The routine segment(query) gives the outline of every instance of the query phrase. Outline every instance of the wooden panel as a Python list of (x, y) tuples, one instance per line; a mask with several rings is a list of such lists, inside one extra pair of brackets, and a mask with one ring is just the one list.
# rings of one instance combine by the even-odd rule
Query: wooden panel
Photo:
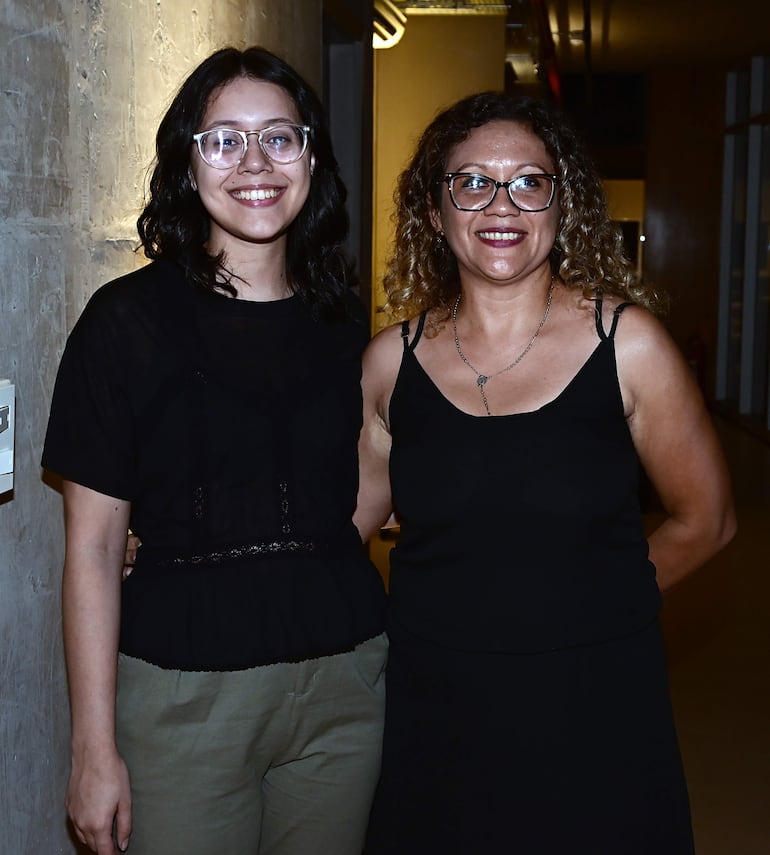
[(705, 384), (707, 391), (713, 388), (713, 367), (716, 345), (725, 74), (720, 70), (669, 70), (652, 72), (649, 77), (648, 128), (646, 183), (646, 213), (645, 276), (668, 291), (673, 301), (667, 323), (678, 344), (692, 360), (705, 365)]

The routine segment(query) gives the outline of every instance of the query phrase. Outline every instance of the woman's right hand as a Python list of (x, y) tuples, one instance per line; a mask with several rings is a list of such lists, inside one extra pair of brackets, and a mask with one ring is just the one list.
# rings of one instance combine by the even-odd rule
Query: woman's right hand
[(77, 838), (98, 855), (114, 855), (127, 849), (131, 831), (131, 794), (127, 767), (115, 749), (84, 757), (74, 756), (66, 798), (66, 810), (73, 824)]

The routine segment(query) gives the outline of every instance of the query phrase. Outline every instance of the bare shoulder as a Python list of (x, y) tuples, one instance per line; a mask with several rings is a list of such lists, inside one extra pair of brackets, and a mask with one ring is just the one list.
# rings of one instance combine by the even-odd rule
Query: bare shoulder
[(385, 376), (398, 369), (403, 348), (402, 331), (402, 323), (396, 323), (378, 332), (369, 343), (364, 353), (364, 374), (373, 377)]
[(625, 308), (619, 321), (615, 337), (615, 347), (618, 375), (628, 415), (633, 413), (641, 400), (659, 397), (673, 401), (682, 397), (699, 398), (699, 390), (681, 351), (661, 321), (643, 307), (633, 305)]
[[(674, 359), (677, 363), (682, 359), (680, 351), (663, 323), (644, 307), (633, 304), (625, 306), (619, 319), (615, 336), (615, 345), (619, 363), (631, 361), (638, 357), (655, 361)], [(609, 329), (611, 321), (608, 315), (613, 313), (622, 300), (612, 300), (604, 311), (605, 328)]]
[[(396, 322), (386, 327), (375, 334), (368, 346), (368, 351), (370, 352), (388, 348), (401, 341), (402, 335), (402, 322)], [(411, 327), (413, 322), (409, 322)]]
[(387, 421), (387, 409), (398, 376), (404, 346), (402, 336), (402, 323), (397, 323), (382, 330), (374, 336), (365, 350), (363, 358), (362, 389), (363, 387), (365, 419), (367, 412), (377, 413), (382, 421)]

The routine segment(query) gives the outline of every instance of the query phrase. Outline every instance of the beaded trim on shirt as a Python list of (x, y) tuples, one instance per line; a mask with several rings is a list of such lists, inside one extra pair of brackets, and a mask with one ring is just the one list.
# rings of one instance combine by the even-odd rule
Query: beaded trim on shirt
[(287, 553), (311, 553), (322, 549), (321, 544), (314, 541), (281, 540), (277, 541), (262, 542), (241, 547), (235, 547), (231, 549), (203, 554), (162, 560), (157, 562), (157, 566), (173, 566), (194, 565), (204, 563), (221, 563), (231, 560), (268, 554)]

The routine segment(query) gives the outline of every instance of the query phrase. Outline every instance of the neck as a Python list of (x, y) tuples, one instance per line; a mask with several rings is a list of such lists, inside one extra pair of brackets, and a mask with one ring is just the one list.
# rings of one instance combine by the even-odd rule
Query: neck
[(463, 294), (458, 295), (454, 304), (451, 316), (453, 337), (456, 350), (460, 358), (477, 377), (476, 382), (486, 414), (492, 415), (485, 389), (488, 382), (496, 377), (513, 369), (525, 358), (532, 348), (548, 318), (550, 312), (555, 284), (555, 276), (551, 275), (546, 298), (545, 310), (526, 345), (513, 359), (488, 375), (485, 370), (481, 370), (472, 362), (462, 347), (457, 326), (457, 313)]
[(488, 288), (462, 287), (456, 306), (456, 318), (461, 320), (462, 328), (486, 338), (501, 341), (507, 338), (515, 340), (528, 332), (533, 322), (537, 322), (542, 315), (550, 293), (558, 280), (548, 269), (537, 274), (537, 281), (517, 285)]
[(237, 298), (249, 301), (264, 302), (283, 299), (292, 294), (286, 267), (285, 246), (256, 247), (252, 245), (245, 248), (230, 245), (226, 249), (224, 264), (226, 270), (233, 274), (231, 283), (236, 290)]
[(245, 276), (241, 273), (236, 273), (236, 278), (231, 279), (231, 284), (235, 287), (237, 299), (259, 302), (266, 302), (284, 299), (291, 296), (293, 292), (288, 282), (285, 269), (279, 274), (269, 274), (265, 272), (250, 272)]

